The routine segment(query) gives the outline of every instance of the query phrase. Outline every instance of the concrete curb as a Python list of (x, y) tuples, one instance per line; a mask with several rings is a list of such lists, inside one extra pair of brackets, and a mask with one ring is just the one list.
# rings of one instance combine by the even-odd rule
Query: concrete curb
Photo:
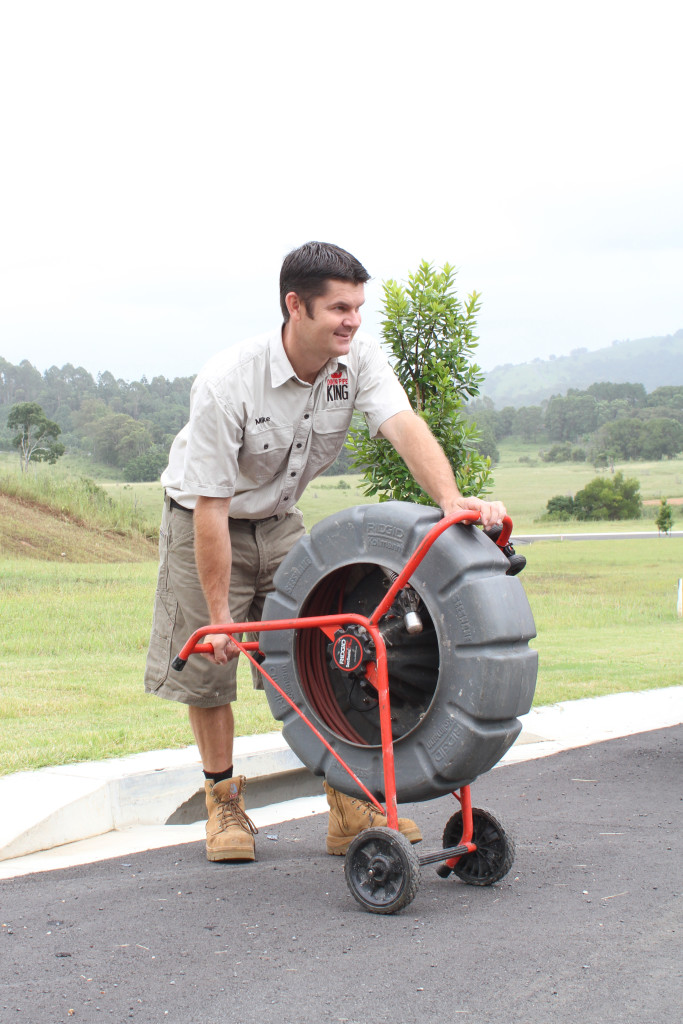
[[(102, 859), (126, 848), (144, 849), (202, 838), (203, 826), (193, 827), (205, 816), (203, 782), (196, 746), (178, 750), (162, 750), (119, 759), (19, 773), (0, 779), (0, 805), (4, 811), (0, 824), (0, 878), (23, 873), (20, 859), (102, 836), (111, 852), (100, 843), (95, 859)], [(576, 700), (534, 709), (523, 718), (523, 733), (499, 764), (529, 760), (613, 738), (677, 725), (683, 722), (683, 685), (664, 689), (616, 694), (604, 697)], [(249, 778), (248, 807), (262, 809), (253, 816), (259, 825), (325, 810), (325, 798), (302, 799), (321, 792), (321, 779), (313, 776), (286, 744), (279, 731), (263, 735), (236, 739), (235, 746), (235, 772)]]
[[(180, 810), (200, 793), (203, 802), (203, 782), (197, 746), (178, 750), (162, 750), (98, 762), (90, 762), (14, 774), (0, 779), (0, 806), (4, 809), (0, 824), (0, 861), (23, 856), (112, 831), (146, 825), (180, 824), (199, 819), (201, 813), (192, 818)], [(302, 781), (299, 775), (312, 777), (278, 732), (240, 738), (235, 741), (235, 774), (244, 774), (250, 779), (250, 795), (257, 806), (259, 789), (253, 784), (276, 778), (285, 783), (290, 780), (296, 795), (301, 795)]]

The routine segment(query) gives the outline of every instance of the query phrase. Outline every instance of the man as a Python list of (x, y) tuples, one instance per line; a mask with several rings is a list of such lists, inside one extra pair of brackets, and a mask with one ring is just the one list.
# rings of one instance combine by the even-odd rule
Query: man
[[(237, 648), (225, 633), (206, 637), (214, 653), (190, 660), (181, 675), (170, 668), (171, 659), (194, 630), (207, 624), (258, 620), (277, 567), (305, 529), (295, 504), (308, 483), (331, 465), (342, 448), (354, 409), (364, 412), (372, 436), (382, 435), (396, 448), (416, 480), (447, 515), (463, 508), (477, 510), (485, 528), (500, 522), (506, 511), (501, 503), (463, 497), (458, 490), (449, 463), (424, 421), (412, 412), (409, 401), (376, 341), (359, 333), (367, 270), (351, 254), (334, 245), (310, 242), (291, 252), (283, 262), (280, 278), (280, 299), (284, 323), (278, 330), (227, 349), (208, 362), (192, 386), (190, 422), (175, 439), (162, 480), (166, 495), (160, 534), (160, 570), (145, 681), (146, 691), (185, 703), (204, 769), (207, 804), (207, 857), (211, 860), (254, 860), (254, 827), (244, 811), (244, 777), (231, 778)], [(347, 797), (325, 785), (330, 807), (327, 852), (342, 854), (362, 827), (387, 824), (372, 805)], [(416, 823), (400, 818), (398, 827), (412, 843), (422, 839)]]

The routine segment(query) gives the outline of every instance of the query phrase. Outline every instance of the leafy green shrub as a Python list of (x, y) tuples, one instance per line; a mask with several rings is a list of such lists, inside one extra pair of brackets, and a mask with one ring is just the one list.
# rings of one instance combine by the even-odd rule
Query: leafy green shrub
[[(423, 261), (404, 287), (391, 279), (384, 283), (383, 336), (389, 347), (394, 368), (416, 413), (424, 418), (445, 452), (463, 495), (478, 495), (485, 493), (490, 475), (490, 459), (477, 451), (480, 435), (475, 423), (468, 420), (464, 410), (467, 399), (478, 394), (484, 376), (471, 359), (478, 340), (475, 334), (476, 316), (480, 306), (478, 293), (473, 292), (464, 303), (457, 297), (454, 287), (455, 271), (448, 263), (438, 272), (427, 261)], [(364, 426), (351, 431), (348, 443), (355, 464), (361, 468), (367, 485), (365, 495), (379, 495), (379, 500), (401, 499), (423, 504), (433, 503), (417, 484), (397, 452), (385, 439), (372, 439)]]
[(586, 452), (584, 448), (574, 446), (568, 442), (553, 444), (549, 450), (539, 452), (542, 461), (554, 463), (571, 461), (578, 462), (586, 461)]
[(602, 449), (593, 449), (591, 453), (591, 461), (596, 469), (605, 468), (613, 461), (613, 455), (610, 453)]
[(673, 513), (672, 509), (668, 504), (667, 499), (662, 499), (655, 519), (655, 524), (660, 532), (669, 533), (673, 526)]
[(547, 510), (544, 518), (551, 520), (562, 521), (567, 521), (574, 517), (574, 498), (570, 495), (558, 495), (547, 501)]
[(570, 461), (572, 456), (572, 446), (568, 443), (559, 443), (553, 445), (549, 450), (539, 452), (540, 459), (545, 462), (553, 462), (551, 463)]
[(620, 471), (611, 476), (596, 477), (574, 496), (574, 504), (575, 514), (579, 520), (615, 520), (640, 518), (642, 510), (639, 482), (634, 478), (625, 478)]

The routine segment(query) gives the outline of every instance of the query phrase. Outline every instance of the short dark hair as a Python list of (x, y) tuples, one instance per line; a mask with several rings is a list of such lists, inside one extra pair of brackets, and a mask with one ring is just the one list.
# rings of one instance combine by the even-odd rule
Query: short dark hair
[(325, 293), (328, 281), (332, 279), (361, 284), (369, 280), (370, 275), (359, 261), (348, 252), (333, 244), (311, 241), (291, 251), (284, 259), (280, 275), (280, 303), (285, 322), (290, 318), (285, 301), (287, 293), (294, 292), (298, 295), (308, 312), (311, 300)]

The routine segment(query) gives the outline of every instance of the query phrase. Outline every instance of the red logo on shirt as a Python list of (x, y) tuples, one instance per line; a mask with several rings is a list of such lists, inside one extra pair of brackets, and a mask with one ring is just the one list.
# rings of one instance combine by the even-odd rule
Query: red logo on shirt
[(348, 383), (348, 377), (344, 376), (342, 371), (336, 371), (327, 378), (326, 397), (328, 402), (340, 400), (348, 400), (349, 396)]

